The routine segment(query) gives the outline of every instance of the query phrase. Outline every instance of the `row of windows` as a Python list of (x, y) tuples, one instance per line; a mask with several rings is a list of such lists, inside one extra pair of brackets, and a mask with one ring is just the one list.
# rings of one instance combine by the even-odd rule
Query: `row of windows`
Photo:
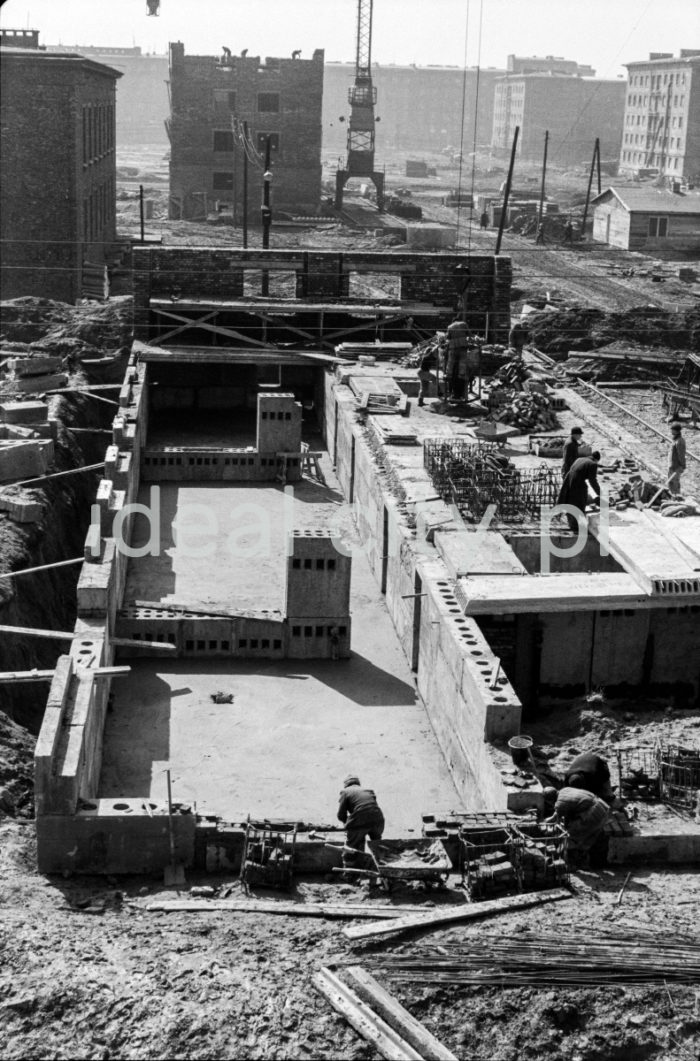
[[(280, 98), (279, 93), (273, 93), (268, 92), (257, 94), (257, 111), (260, 113), (279, 113), (280, 109)], [(227, 106), (231, 111), (235, 111), (236, 107), (236, 92), (227, 90), (215, 89), (213, 94), (214, 104)]]
[(646, 75), (640, 74), (630, 76), (629, 81), (630, 87), (644, 87), (659, 88), (663, 85), (673, 85), (675, 75), (675, 84), (685, 86), (686, 82), (686, 72), (669, 73)]
[[(636, 151), (622, 150), (622, 161), (639, 164), (639, 165), (658, 166), (662, 165), (663, 156), (660, 154), (655, 154), (649, 157), (642, 151)], [(667, 169), (672, 169), (676, 171), (683, 168), (681, 164), (682, 160), (677, 157), (665, 159), (665, 165)]]
[(115, 215), (115, 176), (110, 176), (104, 183), (92, 189), (91, 194), (83, 199), (83, 234), (86, 242), (99, 241), (104, 237), (104, 230), (112, 225)]
[(682, 137), (668, 137), (664, 136), (663, 139), (647, 134), (626, 134), (624, 136), (624, 143), (639, 145), (651, 148), (656, 142), (661, 147), (672, 149), (680, 149), (682, 145)]
[[(666, 123), (666, 118), (658, 115), (656, 123), (651, 122), (652, 115), (626, 115), (625, 124), (630, 126), (646, 124), (648, 116), (650, 120), (650, 124), (655, 124), (656, 127), (663, 127)], [(672, 128), (683, 129), (683, 116), (673, 116), (670, 120)]]
[(271, 412), (261, 411), (261, 420), (291, 420), (291, 412)]
[(331, 636), (336, 635), (342, 637), (347, 635), (347, 626), (328, 627), (307, 625), (303, 627), (297, 626), (292, 626), (292, 637), (299, 637), (303, 636), (308, 638), (314, 636), (314, 628), (316, 637)]
[[(232, 130), (213, 130), (213, 151), (219, 153), (232, 153), (234, 149), (234, 139)], [(255, 142), (258, 152), (265, 153), (267, 139), (269, 138), (270, 142), (271, 152), (279, 152), (280, 139), (279, 133), (260, 131), (255, 136)]]
[[(638, 95), (634, 94), (629, 96), (627, 102), (628, 106), (648, 106), (649, 95)], [(677, 94), (673, 96), (673, 108), (684, 107), (685, 103), (685, 95), (678, 96)], [(656, 99), (656, 109), (665, 108), (670, 101), (667, 96), (661, 96)]]
[[(336, 570), (336, 558), (330, 558), (326, 559), (322, 558), (315, 558), (315, 570)], [(304, 569), (308, 570), (314, 568), (314, 560), (311, 558), (297, 558), (292, 559), (292, 569)]]
[[(221, 459), (214, 457), (190, 457), (186, 460), (189, 466), (216, 466), (220, 463), (225, 466), (254, 466), (257, 459), (253, 457), (245, 458), (225, 458)], [(164, 457), (144, 456), (144, 465), (149, 467), (164, 466), (182, 466), (184, 462), (181, 457)], [(277, 465), (277, 458), (263, 458), (258, 459), (259, 465), (263, 467), (272, 467)], [(287, 458), (287, 465), (292, 467), (299, 464), (300, 458)]]
[(84, 166), (94, 163), (114, 149), (115, 119), (114, 103), (108, 103), (82, 106), (82, 153)]

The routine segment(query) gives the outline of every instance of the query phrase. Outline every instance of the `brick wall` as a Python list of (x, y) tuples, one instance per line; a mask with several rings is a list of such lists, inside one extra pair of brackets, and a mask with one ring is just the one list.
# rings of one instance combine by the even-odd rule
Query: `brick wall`
[[(169, 124), (171, 144), (170, 185), (172, 217), (197, 218), (213, 208), (216, 200), (236, 204), (237, 215), (242, 217), (244, 152), (231, 136), (232, 116), (247, 122), (253, 143), (265, 154), (259, 138), (271, 133), (279, 144), (272, 154), (272, 209), (305, 213), (318, 207), (321, 187), (321, 108), (323, 85), (323, 51), (316, 51), (312, 60), (235, 57), (225, 63), (213, 56), (185, 56), (183, 44), (175, 42), (170, 49), (171, 114)], [(248, 162), (248, 217), (255, 222), (259, 217), (262, 198), (262, 167)]]
[[(34, 295), (72, 302), (81, 295), (83, 260), (103, 262), (106, 245), (115, 237), (115, 159), (114, 134), (115, 74), (83, 60), (52, 56), (45, 52), (25, 53), (3, 50), (1, 66), (0, 134), (3, 146), (0, 162), (0, 186), (2, 298)], [(93, 156), (83, 164), (83, 108), (92, 108)], [(87, 231), (83, 219), (90, 216), (91, 203), (93, 225)]]
[(211, 248), (135, 247), (133, 253), (135, 335), (147, 340), (149, 333), (149, 302), (152, 297), (169, 297), (175, 289), (181, 297), (231, 299), (243, 294), (243, 267), (253, 268), (267, 259), (282, 266), (287, 262), (297, 271), (297, 298), (347, 298), (350, 272), (392, 271), (400, 276), (400, 297), (402, 301), (428, 303), (445, 307), (447, 315), (460, 309), (472, 329), (482, 334), (488, 333), (492, 341), (506, 341), (509, 327), (512, 271), (510, 257), (489, 255), (471, 256), (456, 254), (409, 254), (304, 252), (299, 268), (300, 253), (295, 251), (225, 250)]

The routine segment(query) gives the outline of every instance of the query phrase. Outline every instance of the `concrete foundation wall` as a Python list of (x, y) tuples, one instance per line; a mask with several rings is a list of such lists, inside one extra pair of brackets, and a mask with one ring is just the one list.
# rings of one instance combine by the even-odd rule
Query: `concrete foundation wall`
[[(142, 479), (147, 482), (170, 481), (189, 481), (274, 482), (281, 474), (281, 463), (274, 454), (262, 455), (252, 449), (208, 450), (198, 446), (196, 450), (183, 447), (148, 447), (143, 452), (142, 465)], [(285, 481), (298, 481), (301, 477), (301, 457), (288, 457), (285, 466)]]
[[(529, 792), (511, 788), (503, 771), (511, 764), (508, 753), (490, 742), (503, 742), (519, 732), (521, 705), (505, 674), (496, 675), (498, 662), (474, 620), (465, 618), (452, 593), (454, 584), (433, 546), (425, 540), (425, 521), (416, 520), (423, 529), (422, 540), (399, 513), (395, 496), (386, 488), (387, 475), (382, 473), (360, 426), (355, 420), (355, 400), (330, 370), (326, 375), (323, 429), (343, 493), (356, 504), (353, 513), (372, 572), (383, 591), (400, 642), (415, 671), (418, 689), (457, 789), (469, 809), (517, 809), (542, 802), (539, 784)], [(450, 517), (447, 508), (439, 503), (443, 511), (436, 520)]]

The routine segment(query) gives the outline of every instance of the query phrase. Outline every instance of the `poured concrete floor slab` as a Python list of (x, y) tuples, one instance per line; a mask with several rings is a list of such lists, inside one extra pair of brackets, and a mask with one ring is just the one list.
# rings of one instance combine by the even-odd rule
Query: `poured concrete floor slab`
[[(132, 661), (132, 675), (114, 683), (114, 704), (106, 725), (100, 797), (141, 796), (162, 800), (166, 794), (165, 768), (172, 768), (174, 799), (197, 804), (197, 811), (239, 821), (247, 815), (302, 819), (314, 822), (333, 822), (342, 780), (349, 772), (358, 773), (363, 783), (374, 788), (387, 818), (387, 835), (421, 829), (420, 813), (461, 807), (381, 595), (361, 552), (353, 558), (352, 595), (352, 659), (343, 661)], [(187, 484), (163, 486), (163, 513), (174, 514), (187, 500), (210, 506), (222, 529), (208, 538), (214, 545), (213, 556), (200, 559), (181, 556), (164, 521), (165, 555), (129, 561), (127, 599), (167, 600), (239, 609), (283, 607), (285, 558), (281, 487)], [(270, 516), (270, 549), (249, 560), (233, 561), (227, 553), (226, 537), (231, 506), (244, 500)], [(329, 466), (324, 460), (327, 489), (307, 480), (295, 487), (294, 527), (326, 526), (338, 513), (339, 494)], [(219, 690), (235, 694), (233, 704), (214, 704), (210, 695)]]

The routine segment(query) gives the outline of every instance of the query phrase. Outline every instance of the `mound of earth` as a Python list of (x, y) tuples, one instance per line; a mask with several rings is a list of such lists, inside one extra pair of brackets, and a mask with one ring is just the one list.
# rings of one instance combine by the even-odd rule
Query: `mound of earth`
[(700, 306), (674, 313), (655, 307), (641, 306), (634, 309), (616, 313), (608, 313), (598, 309), (577, 307), (562, 309), (549, 309), (528, 315), (527, 322), (532, 341), (537, 348), (552, 356), (574, 350), (584, 351), (598, 349), (613, 343), (627, 342), (656, 348), (661, 347), (677, 350), (700, 350)]

